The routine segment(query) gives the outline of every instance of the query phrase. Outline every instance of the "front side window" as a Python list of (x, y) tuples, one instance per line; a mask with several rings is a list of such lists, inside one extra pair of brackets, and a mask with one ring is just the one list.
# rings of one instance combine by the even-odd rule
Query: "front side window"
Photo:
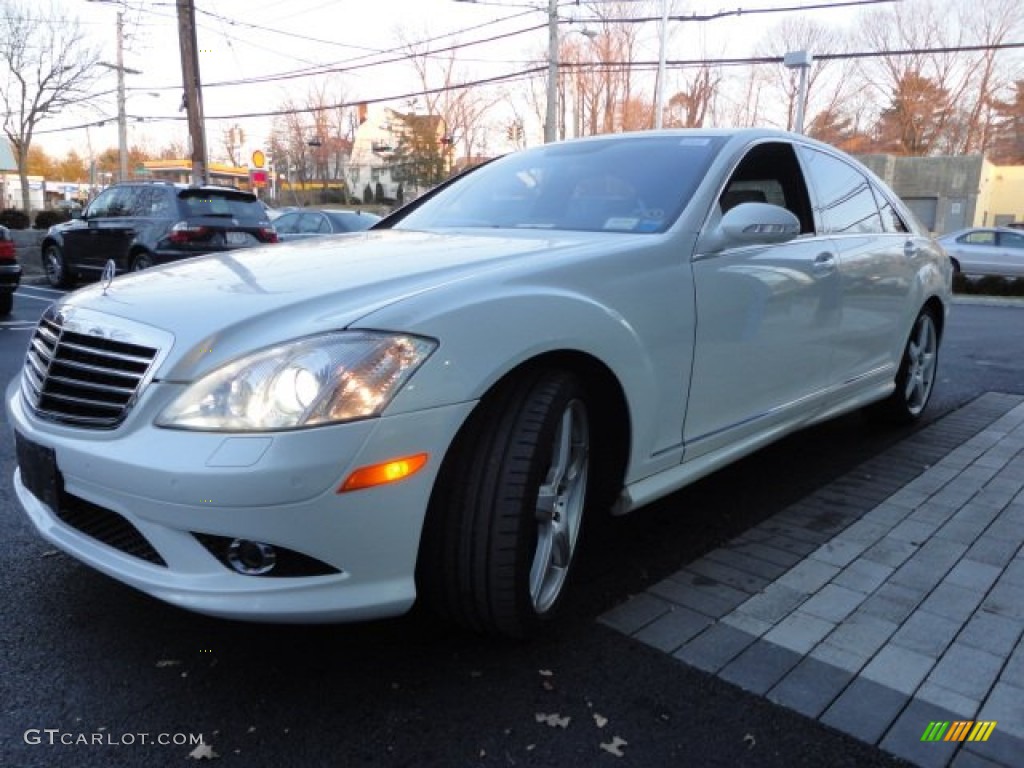
[(785, 208), (800, 220), (801, 234), (809, 235), (814, 233), (815, 229), (806, 186), (796, 155), (791, 144), (780, 142), (764, 142), (751, 148), (736, 167), (723, 189), (718, 201), (722, 215), (740, 204), (754, 202), (770, 204)]
[(465, 228), (509, 228), (644, 233), (658, 233), (668, 228), (686, 206), (725, 139), (718, 137), (677, 137), (653, 136), (625, 140), (614, 138), (545, 146), (507, 156), (470, 172), (395, 224), (399, 229)]
[(857, 169), (840, 159), (820, 151), (806, 147), (801, 147), (801, 152), (817, 198), (817, 209), (822, 220), (825, 232), (831, 234), (875, 234), (884, 232), (881, 216), (867, 178)]
[(283, 234), (291, 234), (296, 233), (300, 214), (296, 213), (287, 213), (278, 217), (274, 222), (274, 227), (277, 232)]
[(958, 243), (972, 245), (995, 246), (995, 232), (991, 231), (974, 231), (966, 234), (956, 239)]

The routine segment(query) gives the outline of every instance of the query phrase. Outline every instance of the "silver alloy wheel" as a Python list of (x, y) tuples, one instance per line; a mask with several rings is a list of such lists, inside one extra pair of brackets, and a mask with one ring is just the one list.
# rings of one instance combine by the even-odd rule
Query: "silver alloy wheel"
[(551, 464), (539, 489), (536, 504), (537, 542), (530, 574), (529, 591), (534, 608), (539, 615), (547, 612), (557, 600), (564, 586), (573, 554), (575, 550), (584, 512), (589, 466), (590, 433), (586, 407), (583, 401), (574, 398), (567, 405), (561, 417), (554, 437)]
[(61, 256), (54, 246), (50, 245), (46, 250), (44, 258), (44, 265), (48, 281), (52, 285), (56, 286), (61, 284), (64, 279), (64, 270)]
[(923, 312), (918, 318), (906, 349), (907, 372), (904, 392), (907, 410), (913, 417), (919, 415), (927, 405), (934, 382), (937, 365), (938, 338), (934, 320), (928, 312)]

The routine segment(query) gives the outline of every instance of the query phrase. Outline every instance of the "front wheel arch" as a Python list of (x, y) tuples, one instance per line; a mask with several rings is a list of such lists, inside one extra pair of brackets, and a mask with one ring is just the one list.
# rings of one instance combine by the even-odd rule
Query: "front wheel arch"
[[(417, 590), (422, 602), (437, 612), (472, 630), (514, 637), (530, 636), (557, 615), (569, 578), (573, 556), (583, 532), (578, 526), (571, 535), (565, 576), (548, 581), (543, 566), (551, 521), (540, 517), (541, 501), (549, 482), (538, 478), (560, 462), (545, 452), (548, 438), (571, 432), (587, 443), (581, 505), (576, 523), (601, 513), (621, 486), (627, 452), (628, 426), (623, 410), (617, 413), (615, 378), (596, 362), (572, 354), (545, 356), (513, 370), (490, 389), (464, 423), (443, 460), (425, 518), (416, 569)], [(551, 562), (559, 565), (563, 558), (555, 557)]]

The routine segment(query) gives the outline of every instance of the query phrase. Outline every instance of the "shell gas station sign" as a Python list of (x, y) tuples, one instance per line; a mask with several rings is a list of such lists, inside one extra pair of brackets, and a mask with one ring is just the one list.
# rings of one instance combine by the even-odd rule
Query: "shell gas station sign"
[(264, 188), (268, 186), (269, 180), (269, 174), (266, 165), (266, 158), (265, 153), (258, 149), (253, 151), (250, 157), (249, 170), (249, 179), (253, 188)]

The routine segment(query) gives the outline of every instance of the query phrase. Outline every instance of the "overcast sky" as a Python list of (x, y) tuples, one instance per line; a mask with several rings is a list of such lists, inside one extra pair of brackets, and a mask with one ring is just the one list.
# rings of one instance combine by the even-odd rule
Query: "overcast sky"
[[(403, 57), (402, 40), (430, 40), (433, 49), (460, 43), (460, 69), (466, 79), (501, 76), (536, 65), (546, 49), (546, 1), (490, 0), (478, 4), (445, 0), (196, 0), (201, 73), (211, 155), (218, 153), (220, 132), (234, 121), (246, 128), (250, 144), (262, 144), (270, 126), (267, 118), (214, 119), (273, 110), (290, 96), (301, 100), (311, 82), (309, 76), (244, 85), (236, 81), (300, 72), (317, 66), (345, 69), (334, 77), (348, 101), (395, 97), (415, 92), (419, 82), (408, 61), (382, 62)], [(129, 144), (147, 144), (154, 150), (173, 139), (184, 140), (187, 130), (179, 106), (182, 94), (175, 0), (53, 0), (68, 16), (78, 16), (88, 36), (101, 48), (104, 61), (116, 61), (116, 16), (121, 9), (125, 19), (125, 65), (142, 73), (128, 75), (127, 114), (148, 119), (129, 123)], [(749, 55), (763, 31), (782, 20), (783, 13), (696, 23), (671, 22), (667, 58)], [(116, 144), (116, 101), (107, 95), (83, 111), (40, 123), (37, 143), (52, 154), (63, 155), (72, 146), (83, 155), (89, 142), (96, 153)], [(674, 0), (674, 13), (706, 13), (728, 8), (770, 8), (800, 4), (778, 0)], [(570, 35), (587, 27), (588, 10), (572, 1), (560, 3), (561, 32)], [(640, 24), (646, 60), (658, 59), (658, 23)], [(627, 2), (630, 17), (659, 15), (660, 0)], [(852, 13), (845, 8), (814, 12), (816, 20), (843, 26)], [(116, 83), (112, 70), (98, 90), (111, 91)], [(47, 132), (106, 119), (107, 125)], [(499, 38), (481, 45), (467, 45), (488, 38)], [(400, 99), (390, 106), (406, 108)]]

